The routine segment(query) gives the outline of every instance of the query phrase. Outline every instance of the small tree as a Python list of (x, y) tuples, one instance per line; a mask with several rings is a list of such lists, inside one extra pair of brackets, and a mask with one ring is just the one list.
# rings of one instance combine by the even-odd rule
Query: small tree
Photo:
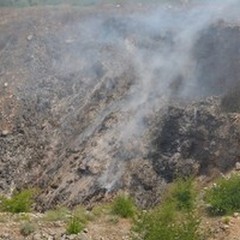
[(112, 207), (112, 209), (113, 213), (118, 215), (124, 218), (133, 217), (136, 209), (134, 204), (131, 198), (128, 197), (124, 195), (119, 195), (114, 201)]

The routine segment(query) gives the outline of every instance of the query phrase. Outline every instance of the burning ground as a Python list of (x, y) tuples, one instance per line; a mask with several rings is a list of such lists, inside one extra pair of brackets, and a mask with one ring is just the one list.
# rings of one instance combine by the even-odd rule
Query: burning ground
[(168, 183), (180, 175), (208, 175), (229, 171), (239, 160), (239, 126), (240, 122), (239, 113), (240, 99), (238, 95), (240, 72), (239, 64), (240, 32), (236, 1), (227, 1), (223, 4), (213, 5), (198, 4), (186, 5), (125, 4), (120, 5), (100, 3), (94, 6), (75, 8), (67, 5), (55, 7), (36, 7), (19, 9), (1, 8), (0, 13), (0, 160), (0, 192), (9, 195), (13, 190), (30, 186), (39, 187), (41, 191), (37, 208), (43, 210), (59, 204), (70, 206), (82, 203), (88, 205), (110, 196), (120, 190), (128, 191), (140, 206), (151, 207), (161, 200), (161, 196)]

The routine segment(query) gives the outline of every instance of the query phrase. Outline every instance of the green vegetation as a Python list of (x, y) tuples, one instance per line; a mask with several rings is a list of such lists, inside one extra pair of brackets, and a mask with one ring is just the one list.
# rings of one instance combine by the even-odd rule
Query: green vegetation
[(112, 212), (115, 214), (120, 216), (124, 218), (129, 218), (133, 217), (136, 211), (135, 205), (134, 204), (131, 198), (128, 197), (124, 195), (119, 195), (114, 201), (112, 205)]
[(133, 235), (133, 239), (154, 240), (164, 239), (165, 240), (177, 240), (175, 239), (184, 240), (196, 240), (201, 239), (201, 234), (200, 236), (199, 229), (200, 219), (195, 208), (195, 201), (194, 186), (191, 180), (186, 180), (180, 179), (171, 186), (163, 201), (161, 205), (150, 211), (142, 213), (137, 219), (133, 228), (133, 232), (136, 233), (135, 238)]
[(231, 217), (227, 216), (226, 216), (222, 218), (222, 221), (223, 223), (228, 225), (230, 223), (231, 219)]
[(240, 211), (240, 175), (233, 175), (228, 179), (222, 178), (218, 180), (214, 186), (206, 191), (205, 198), (206, 202), (211, 205), (210, 209), (210, 213), (214, 215), (220, 215), (231, 214), (235, 211)]
[(27, 236), (34, 232), (36, 229), (34, 225), (32, 223), (28, 222), (24, 222), (20, 228), (20, 232), (23, 236)]
[[(54, 210), (48, 210), (42, 220), (51, 221), (64, 221), (66, 224), (66, 234), (77, 234), (81, 232), (89, 221), (93, 220), (97, 217), (103, 217), (110, 224), (117, 224), (120, 218), (133, 218), (133, 231), (132, 240), (157, 240), (161, 239), (168, 240), (199, 240), (205, 237), (200, 229), (200, 216), (198, 212), (197, 197), (197, 193), (193, 179), (186, 179), (180, 178), (170, 185), (160, 205), (151, 210), (145, 211), (138, 211), (133, 201), (129, 196), (121, 194), (116, 197), (112, 203), (100, 204), (94, 207), (91, 212), (87, 211), (83, 206), (78, 206), (71, 210), (65, 207), (59, 207)], [(209, 204), (210, 214), (217, 215), (231, 214), (236, 211), (240, 211), (240, 175), (236, 174), (227, 179), (223, 178), (219, 179), (213, 186), (205, 191), (204, 200)], [(10, 199), (1, 196), (0, 210), (13, 213), (20, 213), (13, 215), (6, 213), (16, 221), (21, 223), (20, 231), (23, 236), (27, 236), (35, 231), (35, 225), (31, 223), (31, 214), (25, 212), (31, 211), (34, 202), (35, 190), (27, 189), (19, 192), (15, 192)], [(225, 224), (229, 224), (231, 218), (227, 217), (223, 217), (221, 221)]]
[(84, 227), (80, 220), (77, 217), (73, 216), (69, 222), (67, 226), (66, 233), (69, 234), (76, 234), (80, 233), (83, 229)]
[(1, 197), (1, 200), (0, 209), (3, 211), (15, 213), (26, 212), (30, 212), (32, 208), (32, 206), (34, 202), (34, 197), (36, 193), (36, 191), (32, 189), (27, 189), (20, 192), (14, 193), (12, 197), (10, 199), (5, 197)]
[(59, 207), (54, 210), (50, 210), (46, 212), (44, 218), (42, 218), (46, 221), (63, 221), (67, 223), (66, 229), (66, 233), (69, 234), (77, 234), (82, 231), (85, 226), (87, 222), (93, 219), (93, 214), (92, 214), (86, 210), (83, 206), (76, 206), (71, 212), (68, 208), (64, 207)]
[(178, 178), (175, 183), (173, 183), (169, 190), (168, 196), (167, 197), (172, 200), (170, 201), (175, 203), (177, 209), (183, 211), (181, 210), (189, 211), (195, 207), (196, 191), (195, 191), (193, 179), (189, 178), (190, 179), (186, 179)]

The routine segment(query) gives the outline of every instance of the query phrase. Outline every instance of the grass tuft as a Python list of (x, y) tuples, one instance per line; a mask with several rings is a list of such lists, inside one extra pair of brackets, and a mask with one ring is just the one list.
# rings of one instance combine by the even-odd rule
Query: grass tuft
[(223, 178), (219, 179), (213, 187), (205, 191), (205, 201), (210, 205), (209, 212), (210, 214), (215, 215), (222, 215), (231, 214), (236, 211), (240, 211), (240, 175), (237, 174), (233, 175), (228, 179)]
[(81, 222), (77, 217), (73, 216), (69, 222), (67, 226), (66, 233), (70, 235), (71, 234), (77, 234), (81, 232), (84, 228), (84, 226)]
[(113, 201), (112, 208), (112, 212), (117, 215), (124, 218), (129, 218), (133, 217), (136, 211), (136, 208), (131, 198), (127, 196), (123, 195), (120, 195), (116, 197), (117, 198)]

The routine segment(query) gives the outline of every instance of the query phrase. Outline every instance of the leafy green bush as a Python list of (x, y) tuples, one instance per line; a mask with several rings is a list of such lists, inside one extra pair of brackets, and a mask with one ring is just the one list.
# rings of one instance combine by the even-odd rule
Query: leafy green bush
[(178, 210), (184, 210), (188, 211), (194, 208), (195, 206), (196, 192), (194, 186), (193, 181), (191, 178), (185, 179), (179, 178), (173, 183), (169, 190), (168, 196), (169, 194), (169, 200), (174, 201)]
[(196, 240), (201, 239), (201, 234), (199, 233), (199, 229), (200, 219), (195, 208), (195, 200), (196, 196), (192, 180), (188, 180), (178, 179), (177, 182), (172, 185), (166, 195), (161, 205), (152, 210), (145, 212), (138, 216), (133, 228), (133, 233), (135, 233), (132, 238), (134, 239), (149, 240), (157, 240), (161, 239), (168, 240)]
[(214, 186), (206, 191), (205, 196), (205, 200), (209, 205), (210, 203), (210, 213), (214, 215), (218, 215), (231, 214), (235, 211), (240, 211), (240, 175), (233, 175), (228, 179), (222, 178), (218, 180)]
[(14, 213), (27, 212), (31, 211), (32, 206), (34, 202), (34, 196), (36, 192), (35, 190), (31, 189), (27, 189), (20, 192), (15, 193), (10, 199), (3, 197), (1, 197), (1, 203), (0, 207), (2, 211), (5, 211)]
[(34, 225), (32, 223), (28, 222), (24, 222), (21, 227), (20, 229), (20, 233), (24, 236), (27, 236), (34, 232), (36, 229)]
[(67, 234), (76, 234), (80, 233), (83, 229), (84, 227), (83, 225), (78, 218), (73, 216), (70, 222), (68, 223), (66, 231)]
[(112, 205), (112, 211), (113, 213), (122, 217), (125, 218), (133, 217), (135, 213), (136, 208), (135, 207), (134, 203), (133, 203), (132, 199), (124, 195), (119, 195), (114, 201)]
[(177, 240), (175, 239), (184, 240), (197, 240), (201, 237), (199, 232), (198, 232), (200, 221), (199, 217), (195, 211), (185, 212), (177, 211), (176, 206), (172, 202), (168, 203), (165, 203), (155, 209), (152, 210), (139, 216), (137, 220), (134, 225), (133, 232), (135, 232), (137, 237), (133, 237), (133, 239), (154, 240), (164, 239), (165, 240)]

